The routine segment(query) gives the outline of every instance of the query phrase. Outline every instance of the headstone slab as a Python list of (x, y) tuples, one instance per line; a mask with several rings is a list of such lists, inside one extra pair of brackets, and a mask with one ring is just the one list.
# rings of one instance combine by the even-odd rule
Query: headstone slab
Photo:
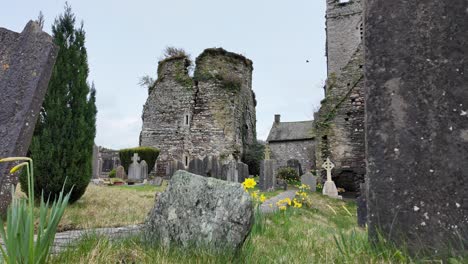
[[(51, 37), (42, 31), (37, 23), (30, 21), (20, 34), (0, 27), (0, 136), (0, 157), (26, 156), (41, 107), (56, 58), (58, 50)], [(11, 185), (17, 183), (17, 177), (9, 174), (9, 170), (13, 164), (0, 163), (0, 214), (4, 214), (11, 200)]]
[(204, 163), (201, 159), (197, 158), (194, 159), (193, 159), (189, 162), (189, 166), (188, 171), (194, 174), (200, 175), (202, 176), (206, 176), (205, 168), (204, 167)]
[(127, 177), (124, 167), (120, 165), (116, 169), (116, 178), (119, 178), (125, 180), (127, 179)]
[(159, 186), (161, 186), (163, 181), (163, 178), (161, 177), (156, 177), (151, 181), (152, 185)]
[(260, 175), (259, 179), (260, 183), (259, 184), (262, 191), (273, 191), (275, 190), (276, 182), (276, 161), (274, 160), (263, 160), (260, 165)]
[(226, 164), (223, 165), (223, 180), (225, 180), (233, 182), (238, 182), (239, 180), (239, 175), (237, 167), (237, 163), (235, 160), (231, 160)]
[(97, 145), (95, 143), (93, 146), (92, 163), (92, 178), (94, 179), (98, 179), (100, 175), (99, 164), (99, 149)]
[(398, 244), (406, 243), (413, 252), (422, 249), (444, 250), (451, 244), (451, 250), (468, 247), (468, 80), (467, 64), (468, 30), (468, 0), (458, 0), (418, 1), (396, 0), (367, 0), (365, 7), (365, 59), (366, 145), (368, 197), (368, 224), (370, 238), (376, 238), (379, 232), (386, 238)]
[(237, 165), (238, 175), (238, 182), (240, 183), (244, 182), (246, 178), (249, 178), (249, 168), (247, 164), (240, 162), (239, 161)]
[(211, 157), (210, 156), (206, 156), (203, 160), (203, 167), (205, 171), (206, 172), (204, 172), (207, 177), (212, 177), (212, 166), (213, 166)]
[(128, 181), (131, 182), (137, 182), (141, 180), (141, 165), (137, 162), (141, 159), (140, 158), (137, 153), (134, 153), (133, 157), (131, 158), (132, 162), (129, 166)]
[(145, 160), (142, 160), (140, 163), (141, 172), (140, 176), (140, 180), (147, 179), (148, 179), (148, 166)]
[(301, 176), (301, 183), (307, 185), (312, 192), (315, 192), (316, 190), (316, 186), (317, 180), (315, 176), (311, 173), (309, 172)]

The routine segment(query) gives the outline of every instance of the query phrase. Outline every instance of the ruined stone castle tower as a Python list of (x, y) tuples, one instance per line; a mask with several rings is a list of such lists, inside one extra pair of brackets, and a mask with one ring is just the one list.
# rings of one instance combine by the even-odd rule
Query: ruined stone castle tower
[(196, 60), (194, 78), (190, 77), (188, 69), (191, 63), (187, 56), (172, 57), (159, 62), (158, 71), (158, 78), (149, 95), (143, 111), (143, 126), (140, 137), (140, 145), (159, 148), (161, 152), (157, 162), (157, 175), (165, 175), (167, 163), (174, 160), (181, 161), (186, 167), (191, 159), (209, 156), (216, 156), (222, 159), (231, 157), (238, 160), (249, 145), (256, 141), (256, 132), (255, 95), (252, 89), (252, 62), (244, 56), (219, 49), (206, 49)]
[(321, 103), (321, 108), (315, 115), (316, 137), (317, 141), (316, 154), (317, 169), (321, 169), (323, 161), (329, 156), (336, 166), (333, 172), (333, 178), (338, 187), (344, 188), (348, 191), (359, 191), (359, 184), (364, 181), (365, 169), (364, 114), (363, 87), (363, 50), (362, 46), (363, 30), (363, 0), (327, 0), (326, 18), (327, 81), (325, 88), (325, 98)]

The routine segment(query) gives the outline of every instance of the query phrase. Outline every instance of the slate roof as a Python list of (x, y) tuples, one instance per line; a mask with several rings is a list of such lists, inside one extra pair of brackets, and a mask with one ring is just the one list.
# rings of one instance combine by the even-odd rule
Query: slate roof
[(309, 140), (314, 139), (313, 126), (313, 121), (302, 121), (298, 122), (280, 122), (278, 123), (274, 122), (267, 139), (267, 142), (284, 141), (305, 140)]

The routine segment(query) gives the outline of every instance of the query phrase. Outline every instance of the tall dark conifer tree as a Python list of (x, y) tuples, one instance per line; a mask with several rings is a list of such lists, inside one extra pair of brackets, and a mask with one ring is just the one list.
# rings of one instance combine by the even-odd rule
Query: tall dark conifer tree
[[(66, 180), (65, 191), (69, 191), (73, 187), (71, 201), (73, 202), (79, 199), (84, 193), (92, 175), (92, 161), (93, 145), (96, 132), (96, 114), (95, 97), (96, 93), (94, 85), (90, 86), (87, 80), (89, 72), (85, 44), (85, 33), (82, 22), (80, 27), (75, 27), (75, 17), (70, 6), (66, 4), (64, 14), (59, 16), (55, 21), (52, 29), (54, 41), (60, 48), (38, 122), (36, 126), (30, 149), (30, 155), (34, 161), (35, 181), (35, 193), (40, 195), (43, 190), (45, 196), (53, 198), (60, 192)], [(25, 177), (21, 177), (22, 186), (26, 187)]]

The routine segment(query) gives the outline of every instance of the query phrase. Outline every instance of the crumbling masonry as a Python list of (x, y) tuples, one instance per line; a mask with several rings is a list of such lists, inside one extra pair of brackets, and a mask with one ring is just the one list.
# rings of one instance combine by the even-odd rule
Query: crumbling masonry
[(161, 152), (157, 162), (157, 175), (166, 175), (167, 166), (169, 162), (174, 160), (181, 161), (186, 167), (193, 158), (203, 158), (207, 156), (216, 156), (222, 159), (240, 159), (246, 148), (256, 140), (255, 94), (252, 89), (252, 62), (243, 56), (219, 49), (206, 49), (196, 60), (196, 66), (193, 78), (189, 76), (190, 59), (185, 56), (172, 57), (159, 62), (158, 71), (158, 78), (149, 95), (143, 111), (143, 126), (140, 137), (140, 145), (159, 148)]
[(365, 169), (364, 115), (363, 82), (363, 51), (362, 46), (363, 30), (362, 17), (363, 9), (361, 0), (344, 1), (338, 0), (327, 0), (326, 26), (327, 40), (327, 66), (328, 78), (325, 87), (325, 98), (321, 103), (321, 108), (315, 115), (315, 124), (317, 145), (316, 150), (316, 159), (317, 169), (321, 169), (323, 161), (329, 156), (336, 166), (333, 172), (333, 178), (337, 186), (352, 192), (359, 192), (359, 184), (364, 181)]

